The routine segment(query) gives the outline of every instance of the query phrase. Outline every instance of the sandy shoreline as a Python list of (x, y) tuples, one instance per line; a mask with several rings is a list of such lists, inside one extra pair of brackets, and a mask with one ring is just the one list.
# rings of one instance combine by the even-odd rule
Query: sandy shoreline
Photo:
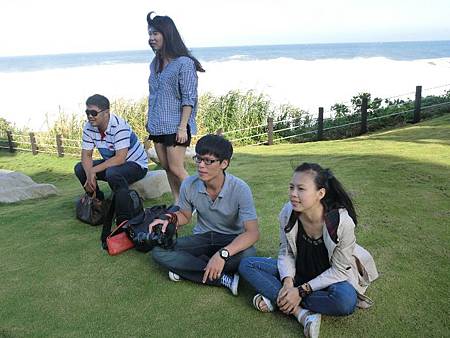
[[(266, 94), (274, 104), (291, 103), (315, 115), (319, 106), (323, 106), (327, 111), (332, 104), (339, 102), (349, 102), (352, 96), (360, 92), (369, 92), (374, 96), (385, 98), (407, 93), (413, 93), (416, 85), (422, 85), (424, 89), (450, 84), (450, 58), (407, 61), (396, 61), (380, 57), (375, 58), (331, 59), (307, 61), (284, 58), (252, 61), (234, 60), (219, 62), (205, 62), (204, 66), (207, 72), (199, 75), (199, 93), (211, 92), (218, 95), (223, 94), (233, 89), (246, 90), (252, 89)], [(2, 97), (0, 115), (20, 127), (27, 126), (34, 130), (46, 129), (45, 117), (47, 113), (51, 122), (58, 114), (59, 110), (69, 113), (83, 114), (85, 98), (94, 93), (101, 93), (112, 99), (121, 98), (136, 100), (147, 96), (148, 63), (107, 65), (15, 73), (0, 73), (0, 90)], [(441, 94), (449, 87), (432, 90), (424, 90), (423, 95)]]

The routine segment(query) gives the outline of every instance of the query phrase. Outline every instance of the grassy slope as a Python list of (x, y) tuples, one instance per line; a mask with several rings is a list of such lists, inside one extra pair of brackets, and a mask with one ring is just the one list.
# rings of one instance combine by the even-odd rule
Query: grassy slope
[[(301, 329), (295, 321), (280, 314), (260, 314), (250, 306), (252, 290), (242, 283), (239, 297), (233, 297), (224, 289), (202, 287), (186, 282), (176, 284), (168, 281), (166, 272), (156, 266), (146, 255), (132, 251), (112, 258), (99, 248), (99, 228), (85, 225), (74, 219), (74, 200), (81, 190), (71, 171), (76, 159), (0, 152), (0, 168), (22, 171), (39, 183), (54, 183), (60, 191), (60, 196), (8, 205), (0, 205), (0, 304), (0, 336), (76, 337), (81, 336), (163, 336), (295, 337), (300, 335)], [(450, 146), (450, 114), (422, 124), (353, 139), (303, 144), (238, 148), (229, 171), (249, 182), (253, 190), (263, 236), (257, 246), (260, 255), (276, 256), (278, 243), (277, 214), (286, 200), (287, 186), (294, 165), (303, 161), (315, 161), (330, 167), (355, 196), (361, 226), (357, 228), (357, 241), (372, 252), (376, 260), (381, 276), (369, 289), (368, 294), (377, 302), (371, 310), (359, 310), (348, 318), (323, 318), (322, 337), (445, 336), (450, 335), (448, 302), (449, 292)], [(147, 205), (170, 201), (170, 196), (166, 195), (157, 201), (149, 201)], [(187, 235), (191, 226), (182, 231)]]

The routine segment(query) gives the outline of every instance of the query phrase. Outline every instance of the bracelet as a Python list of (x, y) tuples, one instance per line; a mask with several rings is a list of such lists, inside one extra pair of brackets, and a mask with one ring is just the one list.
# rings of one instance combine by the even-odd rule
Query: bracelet
[(178, 219), (176, 213), (171, 212), (167, 212), (159, 217), (159, 219), (163, 220), (167, 220), (169, 224), (174, 224), (176, 226), (178, 222)]
[(178, 221), (176, 213), (170, 212), (168, 213), (169, 217), (168, 222), (171, 224), (177, 225)]
[(309, 284), (307, 283), (305, 283), (300, 286), (297, 287), (297, 288), (299, 292), (300, 297), (303, 298), (312, 293), (312, 290)]
[(180, 131), (187, 131), (187, 128), (183, 128), (179, 127), (177, 129)]

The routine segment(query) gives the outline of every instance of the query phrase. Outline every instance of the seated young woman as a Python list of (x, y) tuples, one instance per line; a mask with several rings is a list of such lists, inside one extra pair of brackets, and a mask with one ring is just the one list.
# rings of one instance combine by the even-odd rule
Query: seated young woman
[(239, 269), (240, 274), (256, 289), (257, 293), (253, 299), (255, 308), (263, 312), (272, 312), (277, 308), (285, 314), (294, 316), (303, 326), (305, 337), (319, 337), (321, 315), (342, 316), (351, 314), (357, 306), (367, 308), (373, 303), (364, 293), (370, 282), (379, 276), (373, 259), (370, 254), (355, 242), (356, 213), (351, 199), (341, 184), (329, 169), (325, 169), (314, 163), (303, 163), (295, 169), (289, 185), (289, 202), (285, 204), (279, 215), (280, 227), (280, 246), (278, 260), (262, 257), (249, 257), (242, 260)]

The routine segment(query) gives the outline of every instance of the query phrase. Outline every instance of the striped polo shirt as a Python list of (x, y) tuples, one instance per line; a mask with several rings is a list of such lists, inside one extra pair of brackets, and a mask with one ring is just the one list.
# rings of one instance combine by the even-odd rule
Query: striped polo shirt
[(143, 168), (148, 168), (148, 162), (147, 155), (142, 145), (139, 141), (137, 136), (132, 130), (128, 123), (121, 118), (111, 113), (110, 116), (108, 125), (103, 137), (97, 127), (92, 126), (88, 120), (83, 128), (82, 143), (82, 149), (87, 150), (92, 150), (96, 147), (99, 151), (103, 159), (107, 160), (115, 155), (116, 150), (128, 148), (128, 151), (126, 159), (127, 162), (135, 162)]

